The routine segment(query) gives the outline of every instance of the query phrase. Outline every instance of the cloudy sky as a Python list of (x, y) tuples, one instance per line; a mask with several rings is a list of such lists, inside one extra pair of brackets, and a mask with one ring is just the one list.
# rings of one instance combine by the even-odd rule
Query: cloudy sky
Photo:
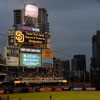
[[(55, 52), (54, 55), (55, 57), (67, 60), (72, 58), (73, 55), (78, 54), (86, 54), (87, 58), (87, 63), (89, 63), (89, 60), (92, 55), (92, 50), (91, 39), (94, 34), (96, 34), (96, 30), (99, 30), (100, 28), (100, 3), (97, 2), (97, 0), (1, 0), (0, 3), (0, 34), (6, 35), (7, 35), (8, 28), (9, 30), (13, 25), (13, 10), (16, 9), (21, 9), (23, 8), (25, 3), (35, 3), (39, 6), (38, 7), (46, 8), (48, 10), (50, 27), (50, 33), (52, 37), (52, 49), (60, 52), (62, 52), (59, 54)], [(6, 44), (7, 38), (4, 36), (2, 36), (0, 35), (0, 53), (4, 54), (3, 53), (4, 47)], [(63, 53), (65, 54), (60, 54), (62, 53)]]

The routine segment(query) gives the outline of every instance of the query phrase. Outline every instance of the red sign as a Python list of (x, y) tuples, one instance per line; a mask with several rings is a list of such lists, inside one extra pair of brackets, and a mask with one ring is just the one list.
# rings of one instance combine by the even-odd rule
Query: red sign
[(4, 90), (0, 90), (0, 94), (4, 94)]
[(55, 91), (62, 91), (62, 88), (55, 88)]

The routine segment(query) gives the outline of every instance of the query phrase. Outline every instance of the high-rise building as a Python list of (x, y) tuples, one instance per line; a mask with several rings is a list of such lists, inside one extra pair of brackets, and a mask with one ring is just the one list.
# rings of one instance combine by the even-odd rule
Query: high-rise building
[(92, 38), (92, 53), (94, 58), (100, 58), (100, 31), (98, 29), (96, 36), (95, 34)]
[(95, 86), (100, 88), (100, 30), (97, 30), (96, 35), (93, 35), (92, 40), (92, 52), (91, 65), (90, 70), (91, 78), (91, 82), (92, 86)]
[(69, 83), (70, 81), (70, 61), (68, 60), (64, 60), (63, 62), (62, 60), (63, 66), (63, 75), (64, 79), (68, 80)]
[(55, 76), (58, 77), (63, 77), (63, 64), (61, 59), (59, 59), (53, 58), (53, 71)]
[(39, 27), (42, 33), (46, 33), (45, 32), (49, 33), (49, 29), (48, 16), (47, 10), (44, 8), (39, 8), (39, 10), (38, 23)]
[(71, 61), (71, 77), (72, 75), (73, 82), (85, 82), (85, 78), (86, 68), (86, 59), (85, 55), (74, 55), (73, 59)]
[(20, 10), (14, 10), (14, 26), (19, 25), (23, 24), (22, 23), (22, 20), (24, 16), (22, 16), (22, 10), (18, 9)]

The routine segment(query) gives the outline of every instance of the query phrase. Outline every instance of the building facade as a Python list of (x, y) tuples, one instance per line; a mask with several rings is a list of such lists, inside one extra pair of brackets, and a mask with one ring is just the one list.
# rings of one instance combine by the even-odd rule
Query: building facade
[(70, 61), (68, 60), (64, 60), (63, 62), (62, 60), (63, 66), (63, 75), (64, 79), (68, 81), (69, 84), (70, 82)]
[(71, 61), (71, 81), (75, 83), (78, 83), (85, 82), (86, 66), (86, 56), (84, 55), (74, 55), (72, 60)]
[(97, 30), (96, 35), (93, 35), (92, 40), (92, 51), (91, 64), (90, 68), (91, 78), (91, 82), (92, 86), (96, 86), (96, 87), (100, 88), (100, 30)]
[(63, 77), (63, 65), (62, 60), (54, 58), (53, 59), (53, 68), (54, 76), (57, 77)]

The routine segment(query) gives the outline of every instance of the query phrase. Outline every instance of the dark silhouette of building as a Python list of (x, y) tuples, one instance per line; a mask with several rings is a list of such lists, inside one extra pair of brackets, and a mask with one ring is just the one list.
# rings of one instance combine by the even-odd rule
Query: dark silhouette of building
[(92, 52), (91, 65), (90, 69), (91, 77), (91, 82), (92, 86), (96, 86), (96, 87), (100, 88), (100, 30), (97, 30), (96, 35), (93, 35), (92, 40)]
[(63, 66), (63, 75), (64, 79), (68, 81), (69, 84), (70, 80), (70, 61), (68, 60), (64, 60), (63, 62), (62, 60)]
[(49, 29), (48, 16), (47, 10), (44, 8), (39, 8), (38, 22), (39, 27), (41, 32), (44, 33), (46, 32), (49, 33)]
[(85, 55), (74, 55), (72, 60), (71, 61), (71, 82), (77, 83), (84, 82), (85, 82), (86, 66), (86, 59)]
[(61, 59), (59, 59), (53, 58), (53, 68), (54, 76), (59, 77), (63, 77), (63, 64)]

